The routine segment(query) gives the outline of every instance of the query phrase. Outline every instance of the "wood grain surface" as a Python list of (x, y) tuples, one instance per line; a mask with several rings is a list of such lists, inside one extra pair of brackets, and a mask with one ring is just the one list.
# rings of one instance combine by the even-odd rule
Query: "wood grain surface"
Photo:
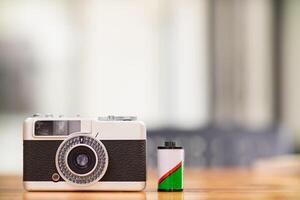
[(292, 173), (273, 173), (267, 170), (252, 171), (245, 169), (213, 169), (215, 170), (185, 169), (184, 192), (156, 192), (157, 182), (157, 175), (155, 170), (150, 170), (148, 175), (147, 188), (142, 192), (26, 192), (22, 187), (22, 178), (19, 176), (0, 176), (0, 199), (48, 200), (53, 199), (59, 200), (76, 199), (93, 199), (97, 200), (102, 199), (113, 200), (117, 199), (124, 200), (141, 200), (152, 199), (165, 200), (210, 199), (277, 199), (296, 199), (294, 200), (300, 199), (300, 176)]

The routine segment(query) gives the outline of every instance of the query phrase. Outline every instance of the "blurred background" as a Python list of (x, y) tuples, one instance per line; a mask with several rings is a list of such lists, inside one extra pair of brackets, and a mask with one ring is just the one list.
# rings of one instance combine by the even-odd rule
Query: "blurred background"
[(136, 115), (148, 125), (148, 163), (151, 168), (156, 166), (156, 147), (163, 144), (165, 139), (173, 139), (186, 149), (186, 166), (215, 167), (233, 167), (240, 166), (249, 167), (259, 159), (299, 152), (300, 142), (300, 124), (298, 120), (300, 113), (300, 66), (300, 1), (295, 0), (101, 0), (43, 0), (0, 0), (0, 152), (1, 158), (0, 173), (22, 173), (22, 120), (34, 113), (46, 113), (89, 116), (110, 115)]

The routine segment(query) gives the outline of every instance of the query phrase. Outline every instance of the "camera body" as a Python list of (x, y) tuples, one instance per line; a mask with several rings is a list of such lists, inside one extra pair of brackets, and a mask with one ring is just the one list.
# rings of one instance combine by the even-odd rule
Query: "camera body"
[(23, 176), (24, 188), (29, 191), (138, 191), (143, 190), (146, 184), (146, 129), (143, 122), (137, 121), (135, 117), (112, 116), (93, 118), (71, 117), (64, 117), (42, 116), (36, 115), (25, 120), (23, 124)]

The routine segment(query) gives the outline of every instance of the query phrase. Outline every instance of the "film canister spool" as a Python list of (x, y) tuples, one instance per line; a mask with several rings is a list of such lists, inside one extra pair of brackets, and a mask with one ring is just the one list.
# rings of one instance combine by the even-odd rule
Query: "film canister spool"
[(157, 150), (158, 156), (158, 172), (159, 176), (158, 185), (158, 191), (182, 191), (183, 189), (183, 178), (184, 156), (184, 149), (181, 147), (176, 146), (176, 143), (172, 141), (167, 141), (166, 143), (165, 141), (165, 146), (159, 146)]

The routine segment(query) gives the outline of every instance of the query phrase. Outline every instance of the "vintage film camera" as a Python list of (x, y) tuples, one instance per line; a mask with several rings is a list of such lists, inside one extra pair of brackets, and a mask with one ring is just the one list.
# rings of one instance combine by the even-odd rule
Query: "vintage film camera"
[(146, 182), (146, 129), (144, 123), (136, 120), (136, 117), (116, 116), (101, 117), (95, 118), (71, 117), (54, 117), (51, 115), (42, 116), (38, 114), (24, 120), (23, 129), (23, 179), (25, 189), (31, 191), (128, 191), (138, 191), (144, 189)]

